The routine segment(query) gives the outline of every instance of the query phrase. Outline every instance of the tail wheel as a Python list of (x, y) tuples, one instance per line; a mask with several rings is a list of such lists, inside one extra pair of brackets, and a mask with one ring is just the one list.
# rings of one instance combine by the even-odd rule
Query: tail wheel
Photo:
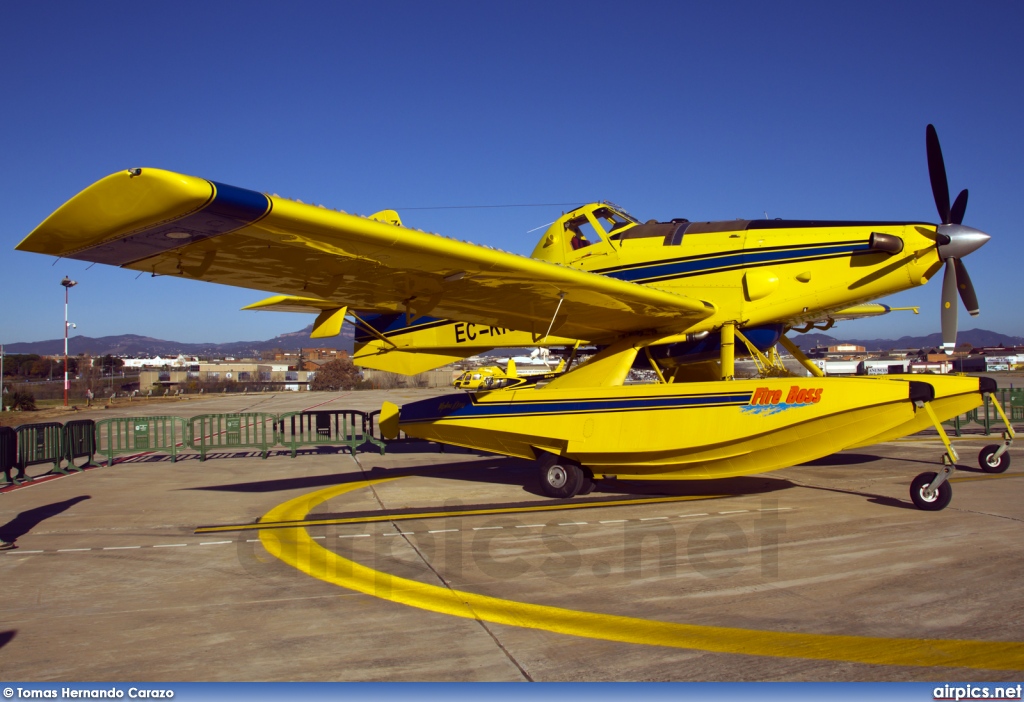
[(547, 454), (539, 460), (541, 489), (547, 496), (555, 498), (570, 498), (578, 494), (583, 486), (584, 472), (579, 464), (569, 459), (551, 454)]
[(1008, 451), (997, 457), (993, 456), (1001, 447), (999, 444), (985, 446), (979, 454), (978, 462), (981, 468), (988, 473), (1001, 473), (1006, 471), (1010, 465), (1010, 456)]
[(943, 509), (950, 503), (952, 496), (952, 488), (948, 481), (941, 484), (937, 490), (929, 491), (928, 486), (937, 478), (937, 473), (927, 472), (917, 476), (911, 483), (910, 494), (914, 505), (920, 509), (927, 511), (938, 511)]

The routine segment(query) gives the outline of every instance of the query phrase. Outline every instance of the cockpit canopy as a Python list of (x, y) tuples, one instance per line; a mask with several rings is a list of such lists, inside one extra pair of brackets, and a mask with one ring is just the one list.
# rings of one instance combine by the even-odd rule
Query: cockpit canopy
[(620, 208), (610, 203), (602, 202), (588, 204), (566, 213), (549, 227), (533, 252), (532, 257), (559, 263), (578, 257), (574, 252), (617, 240), (624, 232), (633, 227), (639, 225), (639, 221)]

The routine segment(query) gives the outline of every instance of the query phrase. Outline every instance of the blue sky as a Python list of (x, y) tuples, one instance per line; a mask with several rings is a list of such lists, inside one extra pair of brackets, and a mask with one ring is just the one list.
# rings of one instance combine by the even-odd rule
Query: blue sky
[[(925, 161), (924, 125), (937, 125), (953, 196), (965, 186), (972, 192), (964, 222), (992, 235), (992, 241), (966, 260), (981, 301), (982, 315), (971, 320), (961, 308), (961, 330), (976, 326), (1024, 336), (1024, 316), (1019, 313), (1024, 238), (1019, 225), (1024, 178), (1024, 139), (1021, 131), (1024, 6), (1021, 2), (696, 3), (665, 2), (93, 3), (8, 3), (0, 9), (0, 176), (4, 205), (0, 210), (0, 343), (58, 338), (62, 332), (64, 274), (80, 282), (71, 292), (71, 318), (86, 337), (130, 333), (190, 342), (260, 339), (302, 328), (311, 317), (238, 311), (261, 293), (169, 278), (136, 277), (136, 272), (12, 251), (14, 246), (53, 210), (81, 189), (111, 172), (135, 166), (164, 168), (363, 214), (397, 207), (407, 225), (527, 254), (560, 207), (412, 210), (421, 207), (614, 201), (642, 219), (811, 218), (937, 220)], [(866, 338), (938, 332), (941, 279), (885, 301), (892, 305), (922, 305), (921, 314), (846, 323), (835, 328), (838, 336)]]

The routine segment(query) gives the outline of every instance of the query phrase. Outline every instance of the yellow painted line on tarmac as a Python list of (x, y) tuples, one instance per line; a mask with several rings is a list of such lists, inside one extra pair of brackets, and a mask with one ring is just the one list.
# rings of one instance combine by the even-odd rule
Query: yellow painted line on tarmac
[[(363, 566), (322, 547), (301, 527), (260, 530), (260, 541), (271, 554), (308, 575), (357, 592), (420, 609), (465, 618), (602, 640), (735, 654), (852, 662), (884, 665), (965, 667), (990, 670), (1024, 670), (1024, 642), (934, 639), (902, 639), (770, 631), (684, 624), (573, 610), (496, 598), (413, 581)], [(276, 523), (301, 520), (319, 504), (343, 494), (384, 481), (370, 480), (328, 488), (285, 502), (264, 515), (267, 522)]]
[[(955, 444), (972, 441), (987, 441), (990, 443), (1001, 443), (1002, 439), (998, 436), (994, 435), (987, 436), (967, 435), (958, 437), (954, 436), (949, 436), (950, 441)], [(933, 437), (915, 438), (901, 438), (888, 443), (900, 444), (919, 443), (941, 443), (941, 440), (937, 435)]]
[[(709, 499), (718, 499), (737, 495), (702, 495), (700, 496), (676, 496), (574, 503), (529, 505), (499, 508), (488, 508), (442, 511), (430, 511), (410, 513), (372, 515), (356, 517), (313, 519), (301, 519), (293, 521), (264, 521), (242, 524), (198, 527), (193, 533), (198, 534), (279, 528), (355, 524), (426, 519), (459, 516), (471, 516), (541, 512), (680, 502)], [(389, 478), (371, 482), (382, 482), (399, 478)]]
[(980, 481), (1006, 479), (1019, 478), (1024, 477), (1024, 474), (1020, 473), (1008, 473), (1006, 474), (992, 474), (981, 476), (969, 476), (949, 478), (948, 482), (963, 482)]

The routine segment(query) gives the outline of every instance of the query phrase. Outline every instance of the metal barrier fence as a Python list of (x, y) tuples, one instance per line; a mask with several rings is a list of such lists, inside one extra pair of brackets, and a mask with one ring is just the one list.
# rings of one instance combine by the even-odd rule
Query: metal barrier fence
[[(108, 466), (113, 464), (114, 456), (147, 452), (168, 454), (174, 463), (182, 450), (197, 450), (204, 461), (210, 452), (228, 449), (258, 449), (264, 459), (275, 445), (289, 448), (294, 458), (300, 446), (330, 445), (347, 447), (351, 453), (368, 444), (384, 455), (387, 444), (380, 434), (378, 423), (380, 410), (367, 413), (357, 410), (316, 410), (278, 415), (263, 413), (215, 414), (198, 415), (189, 419), (175, 416), (121, 417), (98, 420), (73, 420), (63, 424), (55, 422), (26, 424), (16, 428), (0, 427), (0, 487), (26, 481), (25, 468), (30, 465), (52, 462), (51, 473), (65, 474), (98, 465), (93, 460), (96, 455), (104, 457)], [(79, 466), (74, 462), (82, 457), (87, 460)]]
[(386, 444), (379, 432), (379, 428), (376, 421), (380, 414), (380, 409), (369, 413), (362, 413), (362, 434), (364, 438), (364, 444), (368, 443), (379, 449), (380, 455), (384, 455), (386, 450)]
[[(332, 445), (345, 446), (354, 454), (359, 447), (369, 443), (385, 454), (386, 445), (377, 432), (374, 417), (358, 410), (333, 410), (290, 413), (279, 415), (263, 413), (213, 414), (200, 415), (187, 419), (174, 416), (124, 417), (90, 420), (28, 424), (18, 428), (0, 427), (0, 487), (26, 480), (25, 467), (38, 463), (53, 462), (52, 473), (65, 473), (95, 466), (93, 456), (103, 456), (111, 466), (115, 456), (147, 452), (168, 453), (174, 463), (182, 450), (196, 449), (204, 461), (210, 452), (228, 449), (258, 449), (264, 460), (273, 446), (289, 447), (293, 458), (300, 446)], [(82, 457), (87, 460), (79, 466), (74, 462)]]
[(326, 410), (324, 411), (307, 411), (283, 414), (276, 420), (277, 443), (290, 447), (293, 459), (299, 446), (331, 445), (346, 446), (354, 456), (356, 449), (364, 443), (365, 414), (355, 410)]
[(1002, 429), (1002, 422), (997, 411), (990, 404), (994, 401), (999, 401), (1010, 422), (1024, 421), (1024, 388), (1002, 388), (995, 391), (994, 396), (987, 396), (984, 404), (964, 414), (942, 423), (953, 428), (953, 435), (957, 437), (962, 436), (962, 431), (971, 424), (980, 425), (984, 435), (991, 435), (994, 427), (998, 434)]
[(172, 462), (176, 461), (179, 448), (188, 444), (188, 428), (183, 418), (174, 416), (112, 418), (100, 420), (95, 426), (95, 453), (107, 456), (107, 466), (112, 464), (114, 455), (144, 452), (165, 452), (170, 454)]
[(19, 473), (18, 479), (23, 479), (25, 475), (25, 468), (30, 465), (53, 462), (53, 472), (63, 472), (59, 466), (63, 458), (63, 425), (55, 422), (46, 422), (22, 425), (16, 429), (17, 441), (17, 459), (16, 463)]
[(241, 448), (260, 449), (262, 459), (266, 459), (270, 448), (278, 443), (275, 425), (279, 416), (265, 413), (238, 413), (236, 414), (209, 414), (192, 417), (189, 422), (191, 448), (200, 451), (200, 461), (205, 460), (208, 452), (230, 448)]
[[(4, 479), (0, 486), (5, 486), (14, 483), (16, 479), (12, 478), (11, 471), (17, 467), (17, 435), (15, 430), (10, 427), (0, 427), (0, 473), (3, 473)], [(21, 471), (22, 478), (25, 471)]]
[[(97, 465), (93, 461), (93, 455), (97, 452), (96, 429), (96, 424), (92, 419), (68, 421), (64, 426), (64, 458), (68, 461), (67, 469), (80, 471), (87, 467), (93, 467)], [(81, 466), (76, 466), (75, 460), (84, 457), (88, 460)]]

